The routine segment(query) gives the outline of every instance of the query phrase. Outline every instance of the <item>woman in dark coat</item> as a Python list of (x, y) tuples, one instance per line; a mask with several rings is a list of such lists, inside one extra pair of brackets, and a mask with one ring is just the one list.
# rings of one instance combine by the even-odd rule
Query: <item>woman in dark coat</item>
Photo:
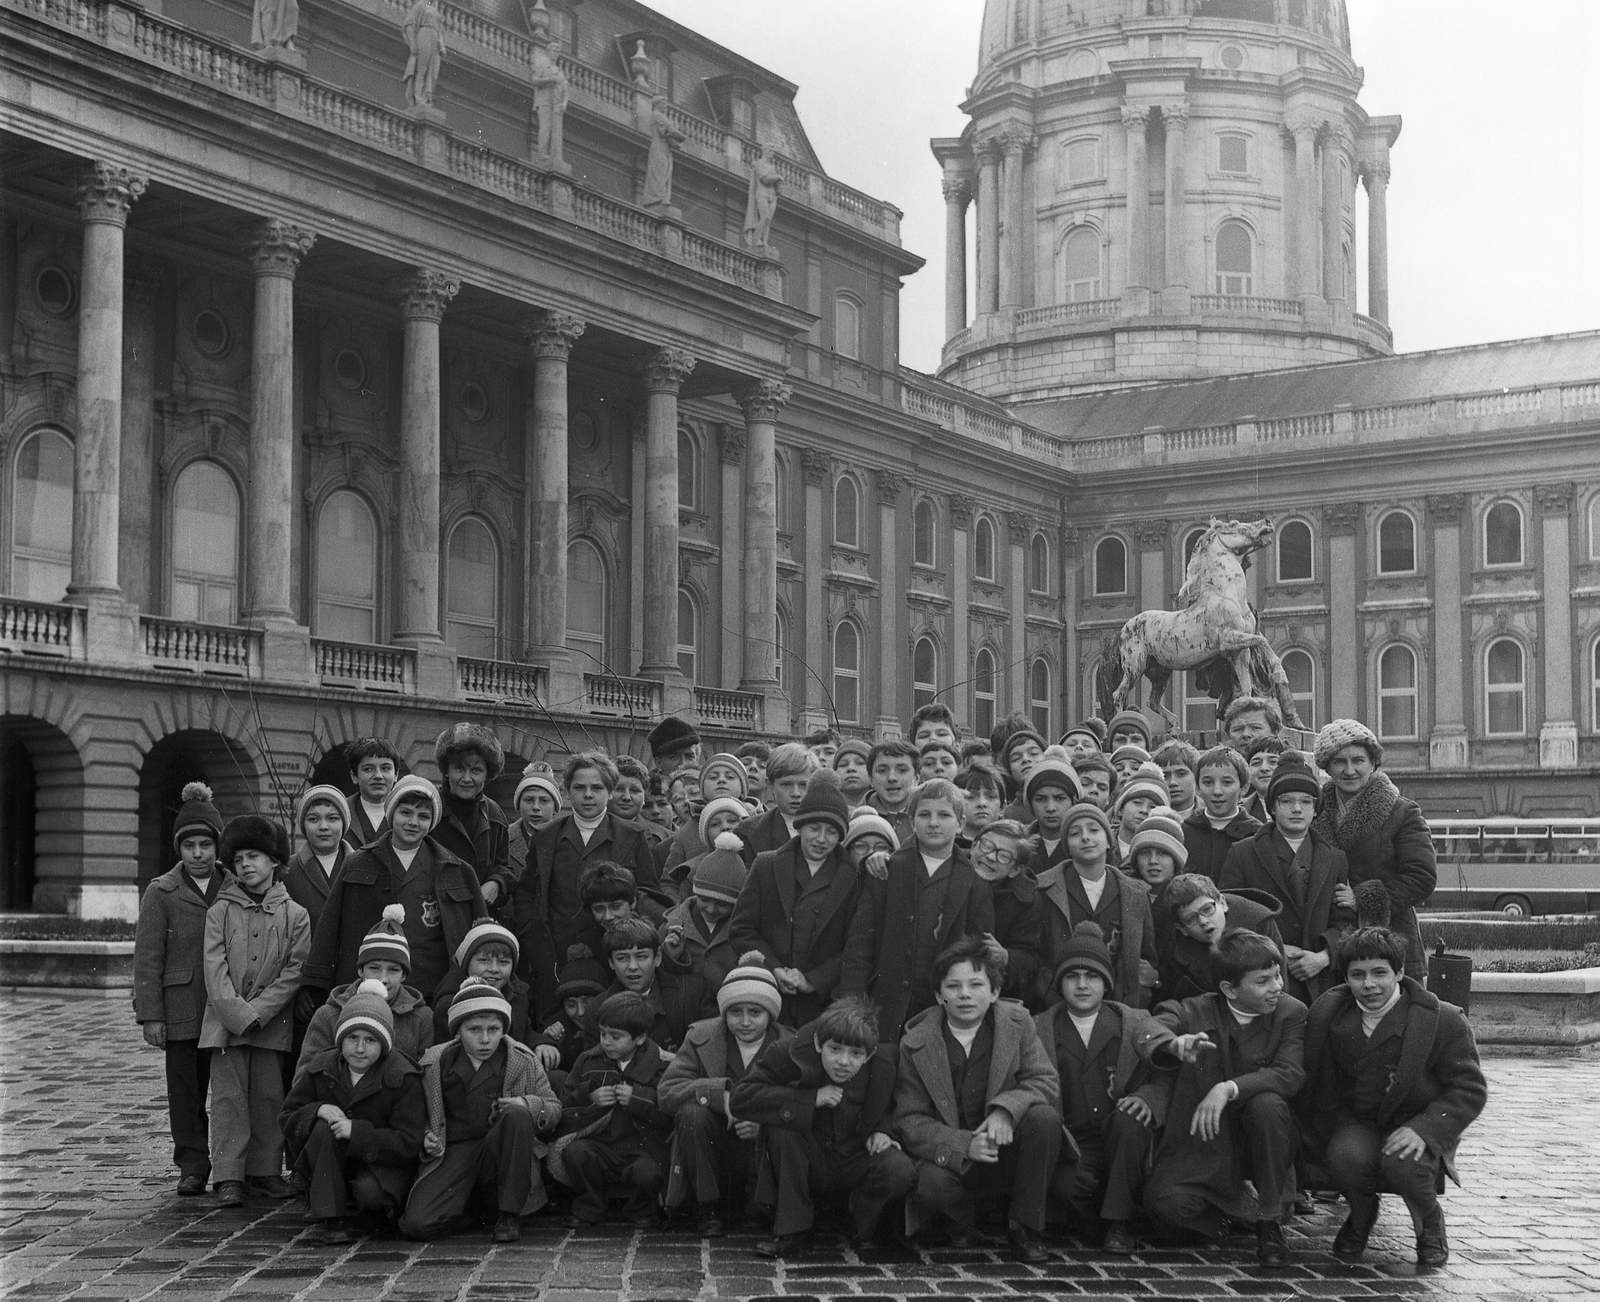
[(1311, 830), (1346, 855), (1352, 889), (1368, 881), (1381, 882), (1390, 899), (1390, 928), (1407, 939), (1405, 974), (1425, 986), (1427, 965), (1415, 910), (1432, 896), (1437, 880), (1436, 855), (1430, 831), (1418, 805), (1400, 794), (1388, 777), (1379, 770), (1384, 749), (1372, 731), (1358, 721), (1339, 718), (1319, 732), (1315, 753), (1317, 765), (1331, 776)]

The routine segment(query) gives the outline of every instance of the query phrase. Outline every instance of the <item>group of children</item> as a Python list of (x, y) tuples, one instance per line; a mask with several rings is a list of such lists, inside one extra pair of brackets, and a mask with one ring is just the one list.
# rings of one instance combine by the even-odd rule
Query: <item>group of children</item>
[[(1281, 1226), (1320, 1188), (1349, 1201), (1335, 1254), (1361, 1256), (1384, 1191), (1402, 1196), (1413, 1218), (1419, 1265), (1441, 1265), (1449, 1252), (1437, 1194), (1486, 1091), (1467, 1022), (1407, 974), (1408, 938), (1391, 931), (1382, 882), (1352, 883), (1347, 857), (1312, 825), (1327, 798), (1315, 769), (1276, 737), (1275, 706), (1246, 697), (1223, 721), (1229, 742), (1200, 754), (1179, 739), (1156, 747), (1141, 713), (1083, 722), (1053, 746), (1017, 717), (986, 743), (959, 743), (948, 709), (924, 707), (906, 739), (867, 744), (828, 734), (701, 757), (693, 727), (669, 718), (649, 736), (655, 766), (593, 750), (523, 772), (508, 817), (486, 793), (505, 761), (492, 732), (466, 723), (445, 731), (435, 749), (441, 784), (405, 774), (392, 746), (369, 738), (348, 748), (354, 795), (314, 785), (295, 804), (298, 851), (274, 821), (250, 814), (223, 823), (203, 785), (186, 787), (173, 838), (180, 862), (145, 891), (136, 946), (135, 1008), (148, 1044), (164, 1049), (179, 1194), (305, 1198), (313, 1239), (345, 1243), (362, 1216), (425, 1240), (492, 1217), (495, 1241), (508, 1242), (555, 1196), (568, 1226), (689, 1220), (706, 1237), (753, 1211), (772, 1225), (757, 1251), (783, 1257), (805, 1245), (821, 1199), (844, 1197), (858, 1246), (915, 1233), (960, 1246), (976, 1238), (980, 1205), (1003, 1205), (1012, 1252), (1042, 1262), (1045, 1226), (1062, 1221), (1115, 1253), (1135, 1252), (1134, 1221), (1205, 1239), (1253, 1226), (1263, 1264), (1288, 1262)], [(1341, 720), (1318, 741), (1333, 745), (1366, 730)]]

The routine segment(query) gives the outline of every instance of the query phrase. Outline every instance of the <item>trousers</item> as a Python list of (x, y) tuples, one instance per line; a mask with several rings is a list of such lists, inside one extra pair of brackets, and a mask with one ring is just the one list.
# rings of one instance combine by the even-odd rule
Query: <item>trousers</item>
[(998, 1163), (972, 1162), (963, 1174), (928, 1160), (918, 1161), (914, 1199), (928, 1212), (939, 1214), (968, 1228), (976, 1222), (976, 1196), (1010, 1194), (1010, 1219), (1039, 1232), (1044, 1229), (1048, 1191), (1057, 1166), (1062, 1135), (1060, 1113), (1052, 1107), (1034, 1104), (1015, 1127), (1014, 1142), (1002, 1149)]
[(1115, 1109), (1102, 1126), (1073, 1131), (1081, 1154), (1076, 1162), (1062, 1162), (1056, 1169), (1051, 1184), (1051, 1195), (1081, 1222), (1131, 1220), (1140, 1202), (1154, 1144), (1154, 1131), (1127, 1114)]
[(1375, 1126), (1346, 1115), (1340, 1118), (1325, 1150), (1325, 1165), (1335, 1188), (1349, 1200), (1353, 1209), (1384, 1192), (1401, 1196), (1418, 1225), (1438, 1207), (1438, 1189), (1442, 1174), (1442, 1161), (1429, 1151), (1419, 1159), (1401, 1158), (1383, 1154), (1382, 1147), (1387, 1135)]
[(476, 1197), (483, 1203), (492, 1203), (497, 1211), (520, 1214), (532, 1195), (536, 1173), (535, 1142), (536, 1130), (532, 1114), (518, 1107), (504, 1112), (481, 1139), (451, 1141), (437, 1165), (419, 1176), (409, 1194), (399, 1228), (409, 1238), (426, 1239), (448, 1234)]
[(907, 1196), (916, 1177), (916, 1165), (901, 1149), (892, 1147), (879, 1154), (869, 1155), (863, 1146), (844, 1151), (822, 1144), (812, 1132), (770, 1127), (764, 1132), (777, 1188), (773, 1232), (779, 1236), (807, 1232), (813, 1227), (815, 1198), (847, 1192), (856, 1230), (862, 1237), (873, 1235), (889, 1205)]
[(645, 1215), (653, 1209), (664, 1182), (662, 1164), (648, 1148), (636, 1142), (613, 1144), (599, 1138), (584, 1137), (573, 1140), (563, 1154), (571, 1182), (579, 1192), (572, 1205), (573, 1214), (590, 1223), (597, 1224), (605, 1219), (608, 1209), (607, 1196), (613, 1188), (629, 1194), (624, 1214), (633, 1217)]
[(278, 1176), (282, 1167), (283, 1143), (278, 1120), (284, 1097), (281, 1051), (241, 1045), (210, 1050), (211, 1121), (210, 1128), (211, 1175), (214, 1183)]
[[(1277, 1221), (1291, 1208), (1295, 1193), (1295, 1160), (1299, 1144), (1299, 1129), (1288, 1102), (1275, 1093), (1261, 1093), (1242, 1105), (1238, 1132), (1242, 1138), (1242, 1159), (1236, 1179), (1251, 1178), (1257, 1191), (1261, 1219)], [(1165, 1225), (1218, 1238), (1225, 1229), (1225, 1214), (1212, 1198), (1214, 1191), (1205, 1183), (1185, 1180), (1176, 1162), (1169, 1167), (1164, 1161), (1152, 1172), (1147, 1201), (1152, 1218)], [(1169, 1120), (1169, 1124), (1188, 1124), (1181, 1120)]]
[(746, 1189), (754, 1167), (755, 1141), (740, 1140), (723, 1116), (698, 1103), (687, 1103), (676, 1114), (670, 1161), (673, 1173), (671, 1206), (677, 1206), (691, 1197), (701, 1204), (716, 1202), (725, 1197), (736, 1198), (744, 1206)]
[(210, 1083), (211, 1051), (198, 1048), (198, 1040), (169, 1040), (164, 1049), (169, 1121), (173, 1144), (173, 1160), (182, 1175), (209, 1176), (211, 1167), (206, 1099)]
[(349, 1215), (352, 1202), (359, 1211), (388, 1212), (404, 1204), (411, 1174), (410, 1168), (370, 1164), (348, 1155), (348, 1142), (336, 1139), (328, 1123), (320, 1118), (314, 1124), (294, 1163), (294, 1169), (306, 1177), (308, 1214), (316, 1219), (333, 1219)]

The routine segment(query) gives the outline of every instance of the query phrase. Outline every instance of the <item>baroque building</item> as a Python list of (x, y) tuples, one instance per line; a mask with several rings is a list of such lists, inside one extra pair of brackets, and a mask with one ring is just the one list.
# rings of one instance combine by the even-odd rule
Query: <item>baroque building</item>
[[(711, 739), (818, 727), (880, 737), (936, 697), (979, 733), (1015, 710), (1052, 735), (1094, 707), (1094, 670), (1121, 619), (1172, 599), (1194, 528), (1215, 512), (1273, 515), (1279, 541), (1251, 572), (1258, 606), (1313, 724), (1343, 712), (1380, 720), (1397, 776), (1436, 810), (1594, 812), (1600, 658), (1600, 338), (1586, 335), (1392, 358), (1383, 302), (1354, 311), (1354, 184), (1369, 186), (1368, 260), (1382, 270), (1382, 179), (1400, 121), (1364, 116), (1340, 6), (1324, 0), (990, 0), (968, 134), (935, 142), (951, 212), (950, 338), (938, 378), (899, 365), (898, 288), (923, 260), (901, 246), (897, 210), (828, 176), (794, 110), (795, 85), (631, 0), (318, 0), (0, 0), (0, 906), (130, 915), (141, 885), (165, 867), (182, 783), (205, 776), (224, 812), (285, 807), (306, 780), (341, 780), (339, 747), (375, 733), (428, 773), (437, 731), (459, 717), (496, 727), (511, 771), (594, 744), (634, 751), (662, 713), (688, 714)], [(976, 199), (978, 301), (968, 322), (963, 265), (967, 195)], [(1211, 720), (1180, 683), (1171, 703), (1195, 731)]]

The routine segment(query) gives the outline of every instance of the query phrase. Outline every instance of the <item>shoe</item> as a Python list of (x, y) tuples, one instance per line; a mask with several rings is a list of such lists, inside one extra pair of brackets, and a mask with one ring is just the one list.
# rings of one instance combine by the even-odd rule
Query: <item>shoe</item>
[(520, 1237), (520, 1224), (519, 1217), (514, 1213), (502, 1212), (498, 1215), (493, 1232), (493, 1238), (496, 1243), (509, 1243), (518, 1241)]
[(252, 1195), (281, 1200), (296, 1197), (296, 1190), (278, 1174), (264, 1177), (248, 1177), (245, 1183), (246, 1191)]
[(1449, 1260), (1449, 1248), (1442, 1208), (1436, 1205), (1423, 1219), (1422, 1231), (1417, 1241), (1417, 1265), (1426, 1268), (1443, 1267)]
[(1290, 1254), (1280, 1225), (1272, 1221), (1257, 1221), (1256, 1228), (1258, 1261), (1264, 1266), (1284, 1266), (1290, 1263)]
[(243, 1181), (232, 1180), (219, 1182), (216, 1187), (218, 1207), (239, 1207), (244, 1204), (245, 1194), (245, 1187)]
[(704, 1238), (718, 1238), (724, 1235), (724, 1227), (715, 1205), (711, 1204), (701, 1210), (698, 1215), (696, 1228), (699, 1235)]
[(975, 1226), (948, 1220), (943, 1246), (949, 1249), (968, 1251), (975, 1249), (978, 1244), (978, 1235)]
[(194, 1196), (203, 1195), (206, 1191), (208, 1180), (206, 1176), (192, 1173), (182, 1175), (177, 1184), (177, 1195), (182, 1196)]
[(303, 1195), (308, 1191), (309, 1185), (308, 1178), (300, 1171), (296, 1170), (290, 1172), (287, 1178), (287, 1183), (296, 1195)]
[(563, 1219), (564, 1228), (575, 1230), (592, 1228), (599, 1223), (586, 1219), (575, 1212), (569, 1212)]
[(799, 1254), (809, 1247), (812, 1235), (808, 1232), (783, 1235), (776, 1235), (771, 1238), (759, 1240), (753, 1248), (756, 1255), (770, 1259), (780, 1259)]
[(1026, 1264), (1035, 1265), (1042, 1264), (1048, 1260), (1048, 1253), (1042, 1243), (1038, 1232), (1019, 1222), (1013, 1221), (1008, 1224), (1008, 1239), (1011, 1252), (1016, 1259)]
[(1137, 1242), (1129, 1231), (1125, 1222), (1111, 1222), (1106, 1230), (1101, 1249), (1110, 1254), (1129, 1256), (1134, 1255), (1137, 1250)]
[(1295, 1199), (1293, 1205), (1293, 1211), (1296, 1216), (1307, 1217), (1314, 1215), (1315, 1211), (1315, 1202), (1309, 1193), (1302, 1191)]
[(1332, 1247), (1332, 1254), (1341, 1261), (1357, 1261), (1364, 1255), (1370, 1234), (1379, 1213), (1379, 1199), (1375, 1197), (1360, 1204), (1352, 1202), (1351, 1211), (1338, 1232)]

